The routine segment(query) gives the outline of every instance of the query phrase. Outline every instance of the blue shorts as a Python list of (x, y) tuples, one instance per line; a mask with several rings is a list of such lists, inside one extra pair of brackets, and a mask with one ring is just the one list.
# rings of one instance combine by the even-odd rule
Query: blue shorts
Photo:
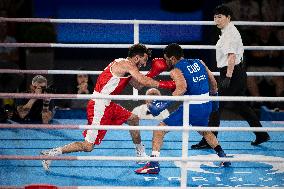
[[(212, 103), (210, 102), (206, 102), (208, 103), (198, 104), (190, 104), (189, 107), (189, 124), (193, 126), (208, 126), (208, 123), (209, 117), (212, 111)], [(172, 113), (165, 119), (163, 121), (166, 125), (171, 126), (182, 126), (183, 124), (183, 105), (181, 105), (177, 110)]]

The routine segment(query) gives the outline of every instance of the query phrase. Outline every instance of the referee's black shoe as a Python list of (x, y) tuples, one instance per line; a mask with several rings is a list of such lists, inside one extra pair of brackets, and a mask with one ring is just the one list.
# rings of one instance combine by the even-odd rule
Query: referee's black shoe
[(251, 145), (256, 146), (265, 142), (269, 141), (270, 140), (270, 136), (268, 134), (263, 137), (256, 137), (255, 141), (251, 142)]
[(205, 141), (201, 140), (200, 142), (191, 146), (191, 149), (211, 149), (211, 146)]

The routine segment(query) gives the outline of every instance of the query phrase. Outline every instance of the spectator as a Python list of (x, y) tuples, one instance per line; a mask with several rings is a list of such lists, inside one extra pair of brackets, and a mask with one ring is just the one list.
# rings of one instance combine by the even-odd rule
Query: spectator
[(234, 0), (226, 3), (224, 5), (228, 6), (232, 11), (233, 12), (233, 16), (232, 18), (233, 20), (242, 21), (260, 21), (260, 8), (258, 2), (255, 0)]
[[(53, 110), (54, 108), (53, 101), (49, 99), (21, 99), (16, 101), (16, 112), (18, 116), (18, 120), (15, 120), (24, 123), (41, 123), (46, 124), (50, 122), (53, 116)], [(40, 75), (36, 75), (32, 80), (32, 84), (30, 85), (30, 89), (29, 93), (38, 94), (48, 93), (47, 92), (47, 82), (46, 78)]]
[[(92, 94), (94, 84), (90, 76), (85, 74), (79, 74), (75, 76), (72, 83), (73, 85), (70, 91), (73, 94)], [(88, 100), (82, 100), (72, 99), (70, 103), (70, 108), (77, 109), (85, 109), (87, 105)]]
[[(256, 50), (252, 50), (247, 52), (247, 72), (281, 72), (282, 63), (281, 62), (281, 51), (263, 50), (261, 51)], [(284, 89), (284, 82), (283, 77), (270, 77), (264, 76), (266, 77), (248, 77), (248, 87), (249, 93), (253, 96), (262, 96), (260, 89), (260, 83), (264, 80), (269, 84), (275, 87), (275, 92), (272, 94), (268, 94), (271, 95), (282, 96)], [(276, 46), (280, 45), (280, 42), (269, 27), (262, 27), (256, 31), (256, 35), (254, 40), (250, 45), (261, 46)]]
[(7, 117), (6, 112), (5, 114), (4, 108), (0, 107), (0, 123), (6, 123)]
[(282, 0), (262, 0), (261, 3), (261, 9), (262, 21), (269, 22), (283, 22), (284, 16), (284, 1)]
[[(146, 103), (134, 108), (132, 112), (132, 113), (137, 115), (140, 119), (155, 119), (162, 120), (169, 116), (169, 111), (166, 109), (162, 111), (159, 115), (154, 117), (149, 111), (148, 108), (149, 104), (153, 101), (151, 100), (147, 100), (144, 102)], [(160, 96), (161, 94), (159, 90), (155, 88), (151, 88), (146, 91), (146, 95), (158, 95)]]
[[(262, 21), (267, 22), (283, 22), (284, 18), (284, 1), (282, 0), (262, 0), (261, 3), (261, 11)], [(280, 44), (277, 44), (283, 46), (284, 42), (284, 31), (283, 27), (273, 27), (272, 34), (270, 35), (275, 35), (272, 37), (277, 37)], [(283, 63), (284, 61), (284, 52), (282, 51), (278, 51), (280, 61), (278, 62), (282, 62), (282, 65), (280, 65), (277, 67), (281, 66), (282, 71), (284, 67)], [(284, 96), (284, 92), (282, 87), (282, 94), (280, 95), (280, 91), (279, 90), (277, 96), (283, 96)], [(283, 103), (279, 103), (278, 105), (279, 107), (279, 104), (282, 104), (280, 108), (283, 109)], [(283, 82), (283, 78), (279, 79), (281, 80), (280, 82)], [(274, 86), (277, 87), (279, 86), (277, 85), (276, 85)], [(276, 80), (277, 80), (277, 78), (273, 78)], [(281, 83), (279, 85), (282, 85)]]
[[(282, 47), (283, 44), (284, 46), (284, 28), (283, 27), (277, 31), (276, 35)], [(283, 51), (282, 52), (283, 54)]]
[(12, 120), (16, 119), (16, 115), (14, 105), (6, 104), (5, 105), (1, 104), (0, 107), (0, 123), (11, 123), (15, 122)]
[[(259, 4), (257, 0), (235, 0), (231, 1), (224, 4), (229, 7), (232, 11), (232, 19), (238, 21), (261, 21), (261, 9)], [(239, 26), (240, 32), (242, 35), (244, 43), (244, 45), (248, 45), (246, 43), (250, 38), (254, 36), (254, 31), (255, 33), (254, 27), (250, 26)]]
[(10, 16), (15, 17), (17, 17), (17, 14), (22, 6), (23, 4), (24, 6), (25, 0), (1, 0), (0, 3), (0, 9), (4, 9), (8, 11)]

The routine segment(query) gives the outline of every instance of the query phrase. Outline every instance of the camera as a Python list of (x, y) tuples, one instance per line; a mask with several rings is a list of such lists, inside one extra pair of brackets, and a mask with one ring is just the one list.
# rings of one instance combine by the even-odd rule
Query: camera
[(43, 93), (47, 93), (47, 89), (49, 89), (47, 87), (43, 87), (41, 88), (42, 92)]
[(13, 112), (14, 110), (12, 106), (8, 104), (6, 104), (3, 108), (5, 113)]
[(0, 108), (0, 123), (6, 123), (7, 120), (12, 118), (14, 113), (14, 108), (10, 105), (6, 104), (5, 106)]
[(49, 107), (49, 102), (43, 102), (43, 107)]
[(43, 107), (48, 108), (50, 103), (50, 99), (43, 99)]

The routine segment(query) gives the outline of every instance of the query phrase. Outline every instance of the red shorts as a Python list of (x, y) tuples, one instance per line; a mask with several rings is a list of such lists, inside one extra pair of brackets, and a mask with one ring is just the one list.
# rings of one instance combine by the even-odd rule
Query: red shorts
[[(104, 107), (105, 103), (100, 103), (103, 101), (99, 100), (96, 100), (96, 104), (94, 100), (90, 100), (87, 106), (87, 113), (88, 125), (121, 125), (127, 121), (131, 115), (132, 113), (126, 109), (119, 105), (113, 102), (111, 102), (105, 106)], [(99, 145), (104, 137), (107, 131), (108, 130), (100, 130), (96, 131), (92, 130), (87, 130), (83, 131), (83, 133), (84, 138), (89, 142), (93, 142), (95, 145)], [(89, 135), (91, 136), (86, 136)], [(91, 138), (90, 140), (88, 139)]]

